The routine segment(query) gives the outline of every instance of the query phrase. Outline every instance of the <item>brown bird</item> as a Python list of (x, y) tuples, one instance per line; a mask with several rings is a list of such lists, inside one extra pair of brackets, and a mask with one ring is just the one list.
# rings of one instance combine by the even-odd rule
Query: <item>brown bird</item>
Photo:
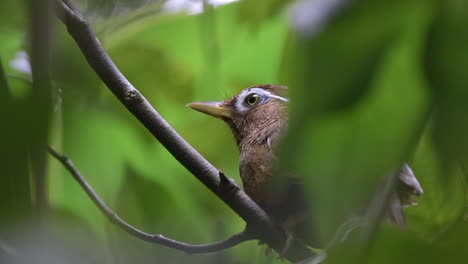
[(232, 131), (240, 152), (240, 160), (239, 162), (240, 174), (245, 192), (258, 204), (262, 207), (267, 206), (266, 188), (268, 180), (270, 179), (275, 158), (273, 148), (286, 125), (286, 108), (285, 104), (287, 100), (284, 96), (286, 87), (275, 85), (256, 85), (245, 89), (238, 94), (222, 102), (194, 102), (187, 105), (188, 107), (223, 120), (228, 124)]
[[(317, 240), (312, 231), (312, 222), (307, 211), (308, 206), (304, 197), (300, 180), (291, 175), (278, 175), (282, 177), (273, 177), (273, 170), (276, 159), (275, 148), (280, 138), (287, 126), (287, 101), (286, 95), (287, 87), (278, 85), (262, 84), (246, 88), (236, 95), (221, 102), (194, 102), (187, 105), (188, 107), (223, 120), (231, 129), (240, 152), (239, 168), (244, 190), (250, 197), (272, 217), (274, 221), (285, 228), (290, 234), (302, 240), (310, 246), (317, 247)], [(398, 186), (387, 211), (387, 218), (396, 224), (404, 225), (403, 207), (407, 206), (413, 203), (411, 196), (423, 194), (422, 188), (409, 167), (405, 164), (401, 169)]]
[(224, 120), (231, 128), (240, 152), (239, 168), (244, 190), (250, 197), (272, 217), (274, 221), (286, 228), (293, 235), (299, 234), (301, 239), (306, 240), (307, 244), (315, 246), (314, 237), (310, 228), (310, 223), (307, 219), (306, 203), (302, 194), (300, 180), (290, 176), (282, 177), (281, 182), (273, 182), (273, 167), (276, 161), (275, 148), (287, 125), (287, 101), (286, 95), (287, 87), (278, 85), (262, 84), (243, 89), (239, 94), (220, 102), (193, 102), (186, 106), (201, 112)]

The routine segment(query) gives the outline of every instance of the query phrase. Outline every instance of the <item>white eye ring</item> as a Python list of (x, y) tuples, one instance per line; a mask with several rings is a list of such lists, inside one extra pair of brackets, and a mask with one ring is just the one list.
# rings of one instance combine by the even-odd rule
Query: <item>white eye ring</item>
[[(254, 106), (256, 106), (263, 102), (267, 101), (269, 99), (273, 98), (284, 102), (288, 102), (288, 99), (285, 98), (274, 94), (269, 91), (262, 88), (256, 87), (252, 87), (254, 88), (247, 89), (243, 91), (238, 95), (238, 99), (235, 104), (235, 108), (238, 112), (242, 112), (250, 109)], [(260, 98), (259, 102), (253, 105), (250, 105), (245, 102), (247, 98), (247, 97), (252, 94), (257, 94)]]

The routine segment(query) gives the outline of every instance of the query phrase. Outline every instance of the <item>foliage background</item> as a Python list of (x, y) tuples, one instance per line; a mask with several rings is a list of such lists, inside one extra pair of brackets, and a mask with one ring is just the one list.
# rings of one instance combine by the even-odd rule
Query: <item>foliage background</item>
[[(293, 168), (305, 176), (322, 240), (328, 240), (339, 225), (372, 195), (383, 176), (405, 160), (409, 162), (425, 191), (417, 206), (406, 209), (408, 228), (400, 230), (384, 223), (368, 251), (370, 263), (441, 263), (459, 263), (468, 258), (466, 250), (467, 225), (468, 77), (468, 4), (463, 0), (355, 1), (330, 15), (320, 8), (320, 1), (313, 7), (324, 13), (324, 24), (315, 31), (302, 31), (299, 19), (301, 10), (282, 1), (242, 1), (215, 8), (206, 1), (200, 14), (168, 13), (162, 1), (108, 1), (79, 1), (115, 64), (183, 137), (216, 166), (240, 183), (237, 170), (238, 153), (228, 128), (220, 122), (184, 107), (186, 103), (198, 100), (221, 100), (236, 93), (242, 88), (261, 83), (281, 83), (289, 86), (291, 97), (291, 128), (282, 148), (282, 166)], [(148, 232), (157, 233), (191, 243), (206, 243), (224, 238), (243, 229), (244, 223), (190, 174), (124, 109), (93, 72), (62, 25), (57, 20), (52, 64), (54, 99), (48, 142), (70, 157), (95, 189), (124, 220)], [(30, 256), (62, 257), (112, 263), (262, 263), (281, 262), (274, 256), (264, 256), (265, 248), (252, 241), (216, 254), (188, 256), (176, 251), (136, 240), (110, 225), (66, 171), (53, 159), (48, 160), (48, 192), (51, 226), (55, 233), (46, 244), (35, 244), (20, 222), (30, 215), (15, 212), (33, 211), (34, 203), (29, 180), (18, 181), (17, 172), (9, 167), (25, 166), (20, 156), (16, 163), (4, 164), (5, 171), (0, 189), (3, 201), (0, 205), (0, 250), (10, 246)], [(23, 102), (32, 91), (28, 82), (18, 78), (29, 79), (30, 75), (13, 67), (19, 51), (28, 49), (28, 21), (27, 4), (17, 1), (5, 1), (0, 12), (0, 56), (15, 102)], [(10, 133), (21, 126), (22, 119), (8, 118), (2, 124), (3, 161), (11, 159), (10, 149), (34, 131)], [(349, 262), (357, 241), (353, 238), (331, 252), (330, 262)], [(1, 107), (3, 117), (16, 115), (12, 108)], [(34, 119), (35, 110), (24, 106), (28, 115)], [(17, 202), (25, 199), (24, 208)]]

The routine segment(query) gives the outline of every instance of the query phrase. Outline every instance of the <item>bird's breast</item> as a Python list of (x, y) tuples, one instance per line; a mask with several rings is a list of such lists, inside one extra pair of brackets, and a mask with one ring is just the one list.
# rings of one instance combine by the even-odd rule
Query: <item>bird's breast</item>
[(244, 190), (258, 205), (265, 209), (265, 206), (268, 199), (267, 187), (271, 178), (272, 170), (275, 158), (270, 148), (266, 145), (257, 145), (255, 146), (250, 146), (249, 148), (241, 150), (240, 161), (239, 168), (240, 166), (240, 174)]

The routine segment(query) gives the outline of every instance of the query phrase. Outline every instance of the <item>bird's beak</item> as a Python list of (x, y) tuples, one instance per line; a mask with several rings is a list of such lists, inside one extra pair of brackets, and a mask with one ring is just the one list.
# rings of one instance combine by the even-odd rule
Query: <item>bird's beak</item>
[(193, 102), (186, 105), (188, 107), (198, 111), (212, 116), (218, 118), (231, 118), (232, 114), (232, 110), (224, 105), (223, 102), (222, 102), (201, 101), (203, 102)]

